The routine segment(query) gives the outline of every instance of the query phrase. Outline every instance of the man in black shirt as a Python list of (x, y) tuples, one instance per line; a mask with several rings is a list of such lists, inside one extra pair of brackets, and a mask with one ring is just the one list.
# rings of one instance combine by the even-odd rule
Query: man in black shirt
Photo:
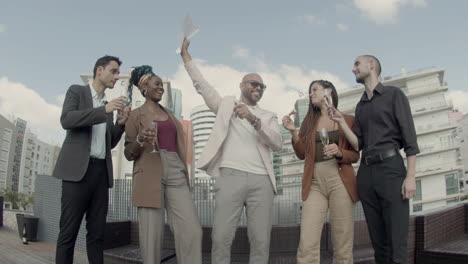
[[(335, 109), (331, 109), (332, 118), (338, 122), (343, 128), (347, 138), (356, 150), (362, 150), (361, 161), (357, 176), (358, 193), (362, 203), (375, 254), (375, 263), (407, 263), (407, 243), (409, 220), (409, 200), (416, 194), (415, 171), (416, 156), (419, 152), (414, 125), (408, 100), (399, 87), (385, 86), (377, 80), (382, 70), (380, 63), (376, 57), (369, 55), (362, 55), (355, 60), (352, 72), (356, 75), (356, 82), (365, 85), (365, 91), (356, 107), (355, 116), (355, 125), (352, 131), (343, 121), (342, 115)], [(407, 170), (399, 151), (403, 147), (407, 157)]]

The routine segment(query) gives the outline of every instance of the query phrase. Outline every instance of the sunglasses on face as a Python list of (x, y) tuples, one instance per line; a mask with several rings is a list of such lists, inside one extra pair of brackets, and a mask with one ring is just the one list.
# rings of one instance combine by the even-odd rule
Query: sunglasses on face
[(266, 89), (266, 85), (262, 83), (255, 81), (247, 81), (242, 83), (248, 83), (254, 88), (260, 87), (263, 91), (264, 90)]

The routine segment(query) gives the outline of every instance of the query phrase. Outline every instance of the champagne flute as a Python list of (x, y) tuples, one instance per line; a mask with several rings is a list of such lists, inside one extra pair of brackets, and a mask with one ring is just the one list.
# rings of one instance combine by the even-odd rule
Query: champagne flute
[(151, 130), (153, 130), (154, 131), (156, 136), (155, 137), (152, 145), (153, 147), (152, 151), (149, 153), (157, 153), (159, 152), (156, 147), (158, 143), (157, 144), (157, 139), (158, 125), (156, 120), (153, 120), (151, 123)]
[[(124, 107), (126, 107), (128, 102), (128, 89), (124, 88), (123, 87), (120, 91), (120, 97), (124, 98)], [(119, 110), (117, 116), (118, 119), (122, 119), (123, 117), (122, 113), (123, 111), (124, 110)]]
[[(234, 102), (235, 106), (244, 104), (242, 100), (242, 96), (240, 96), (238, 101), (236, 101)], [(241, 119), (236, 113), (235, 117), (239, 119)]]
[(324, 95), (323, 100), (326, 106), (328, 107), (332, 106), (331, 97), (330, 98), (330, 93), (329, 89), (326, 89), (325, 87), (324, 91)]
[[(327, 130), (325, 128), (321, 128), (319, 131), (319, 136), (323, 146), (325, 147), (326, 146), (329, 144), (329, 138)], [(328, 159), (333, 158), (324, 154), (324, 159)]]

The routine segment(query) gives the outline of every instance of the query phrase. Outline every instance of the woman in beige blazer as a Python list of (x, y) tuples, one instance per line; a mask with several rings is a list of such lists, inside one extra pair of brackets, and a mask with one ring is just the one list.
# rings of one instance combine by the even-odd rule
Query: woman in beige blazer
[(185, 147), (182, 127), (179, 121), (165, 108), (159, 104), (164, 92), (163, 83), (160, 77), (154, 74), (150, 66), (144, 65), (134, 69), (131, 74), (129, 86), (130, 92), (133, 85), (137, 86), (146, 99), (145, 103), (140, 107), (132, 111), (126, 124), (125, 147), (125, 156), (130, 161), (134, 161), (133, 172), (133, 187), (132, 198), (134, 206), (138, 207), (139, 227), (139, 238), (143, 261), (146, 264), (160, 263), (161, 255), (160, 253), (164, 235), (164, 209), (166, 209), (168, 222), (175, 239), (177, 262), (183, 264), (201, 263), (201, 248), (202, 230), (189, 187), (188, 176), (185, 161)]
[[(303, 201), (300, 242), (297, 257), (297, 263), (320, 263), (320, 242), (323, 225), (328, 211), (330, 219), (332, 240), (334, 247), (333, 263), (340, 264), (353, 264), (353, 226), (354, 204), (358, 199), (356, 184), (356, 179), (352, 163), (359, 159), (359, 154), (351, 147), (342, 130), (328, 115), (328, 107), (324, 101), (324, 97), (336, 108), (338, 104), (338, 98), (336, 90), (332, 83), (324, 80), (312, 81), (309, 87), (309, 94), (310, 100), (308, 112), (302, 124), (298, 134), (294, 123), (288, 115), (283, 118), (283, 126), (292, 133), (292, 144), (297, 157), (305, 160), (302, 184), (302, 197)], [(320, 129), (326, 129), (329, 139), (329, 144), (325, 146), (321, 143), (319, 133)], [(352, 127), (354, 122), (354, 116), (345, 115), (345, 120), (348, 126)], [(331, 96), (326, 96), (327, 89)]]

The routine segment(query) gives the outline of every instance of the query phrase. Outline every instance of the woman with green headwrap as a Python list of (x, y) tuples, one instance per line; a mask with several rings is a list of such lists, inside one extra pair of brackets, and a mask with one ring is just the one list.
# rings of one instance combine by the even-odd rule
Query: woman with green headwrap
[(178, 264), (194, 264), (201, 263), (201, 248), (202, 230), (193, 200), (190, 193), (186, 163), (184, 133), (180, 122), (164, 107), (160, 103), (164, 91), (163, 82), (160, 77), (154, 74), (150, 66), (144, 65), (134, 69), (131, 74), (129, 85), (129, 95), (130, 99), (133, 85), (137, 86), (146, 100), (142, 106), (132, 111), (126, 124), (125, 147), (125, 156), (130, 161), (134, 161), (133, 172), (133, 189), (132, 198), (134, 206), (138, 207), (139, 227), (139, 240), (144, 264), (160, 263), (161, 255), (161, 250), (164, 234), (164, 208), (167, 212), (168, 223), (174, 235), (177, 260)]

